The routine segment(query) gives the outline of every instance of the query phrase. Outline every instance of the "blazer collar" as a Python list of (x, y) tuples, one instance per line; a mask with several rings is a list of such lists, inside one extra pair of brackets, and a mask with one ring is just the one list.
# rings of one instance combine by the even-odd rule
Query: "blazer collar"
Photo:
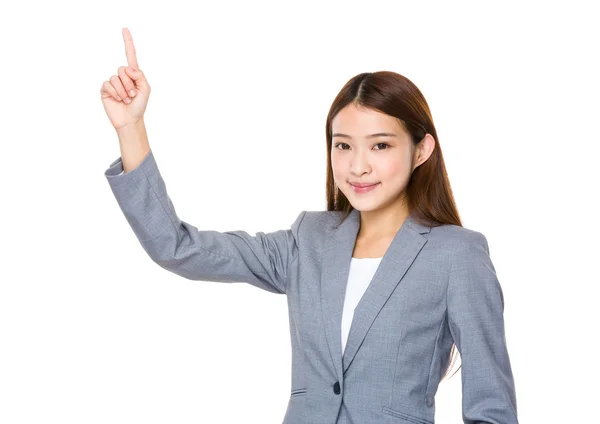
[(331, 229), (325, 238), (320, 297), (325, 332), (331, 356), (340, 381), (354, 358), (374, 320), (420, 251), (427, 242), (427, 238), (422, 235), (430, 232), (431, 227), (419, 223), (409, 216), (399, 229), (382, 259), (368, 287), (355, 310), (343, 357), (341, 349), (341, 322), (346, 289), (352, 256), (360, 226), (360, 211), (353, 209), (348, 216), (338, 227)]

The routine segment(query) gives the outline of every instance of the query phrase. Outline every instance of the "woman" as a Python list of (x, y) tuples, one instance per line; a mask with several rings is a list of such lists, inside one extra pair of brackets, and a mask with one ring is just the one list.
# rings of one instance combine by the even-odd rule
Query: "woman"
[(456, 346), (462, 359), (463, 421), (467, 423), (518, 424), (515, 388), (504, 332), (504, 300), (484, 234), (463, 228), (454, 202), (431, 113), (422, 93), (411, 81), (393, 72), (362, 73), (349, 80), (335, 99), (326, 121), (327, 161), (327, 211), (302, 211), (288, 229), (254, 236), (242, 231), (202, 231), (178, 218), (147, 140), (143, 118), (151, 88), (138, 66), (131, 34), (123, 29), (128, 67), (122, 67), (101, 89), (103, 105), (119, 137), (121, 156), (104, 172), (114, 195), (143, 248), (158, 265), (187, 279), (220, 282), (246, 282), (260, 288), (287, 296), (292, 350), (292, 386), (284, 423), (434, 423), (435, 396), (440, 379), (446, 375)]

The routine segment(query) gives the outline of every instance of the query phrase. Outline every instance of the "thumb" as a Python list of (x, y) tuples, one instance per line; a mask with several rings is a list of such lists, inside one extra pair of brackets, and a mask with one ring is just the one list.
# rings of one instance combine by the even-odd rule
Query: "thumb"
[(134, 69), (130, 67), (125, 67), (125, 70), (128, 76), (133, 80), (134, 80), (136, 87), (139, 88), (145, 89), (148, 87), (148, 83), (142, 71), (138, 69)]

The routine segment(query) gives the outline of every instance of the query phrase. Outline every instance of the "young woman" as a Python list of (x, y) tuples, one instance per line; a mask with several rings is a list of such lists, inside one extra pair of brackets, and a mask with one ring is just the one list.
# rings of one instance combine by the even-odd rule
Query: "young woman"
[(452, 353), (460, 352), (464, 423), (518, 424), (515, 386), (505, 339), (503, 293), (490, 257), (487, 240), (482, 233), (464, 228), (457, 212), (432, 116), (421, 91), (407, 78), (392, 72), (361, 73), (348, 81), (334, 100), (326, 120), (327, 172), (327, 211), (302, 211), (287, 230), (251, 235), (243, 231), (202, 231), (178, 218), (147, 140), (143, 118), (151, 87), (138, 66), (131, 34), (123, 29), (128, 64), (101, 86), (102, 102), (119, 138), (121, 155), (104, 173), (124, 214), (146, 252), (160, 266), (187, 279), (220, 282), (244, 282), (287, 297), (292, 348), (292, 383), (284, 424), (414, 423), (433, 424), (435, 412), (434, 398), (440, 381), (447, 373)]

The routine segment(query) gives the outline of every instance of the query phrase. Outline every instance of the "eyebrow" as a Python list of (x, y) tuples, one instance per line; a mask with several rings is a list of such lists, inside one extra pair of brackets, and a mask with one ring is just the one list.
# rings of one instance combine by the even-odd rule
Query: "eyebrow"
[[(377, 133), (366, 136), (367, 139), (371, 139), (371, 138), (387, 136), (393, 137), (397, 137), (397, 135), (393, 133)], [(340, 133), (334, 133), (331, 138), (336, 137), (341, 137), (349, 139), (352, 139), (352, 137), (348, 135)]]

